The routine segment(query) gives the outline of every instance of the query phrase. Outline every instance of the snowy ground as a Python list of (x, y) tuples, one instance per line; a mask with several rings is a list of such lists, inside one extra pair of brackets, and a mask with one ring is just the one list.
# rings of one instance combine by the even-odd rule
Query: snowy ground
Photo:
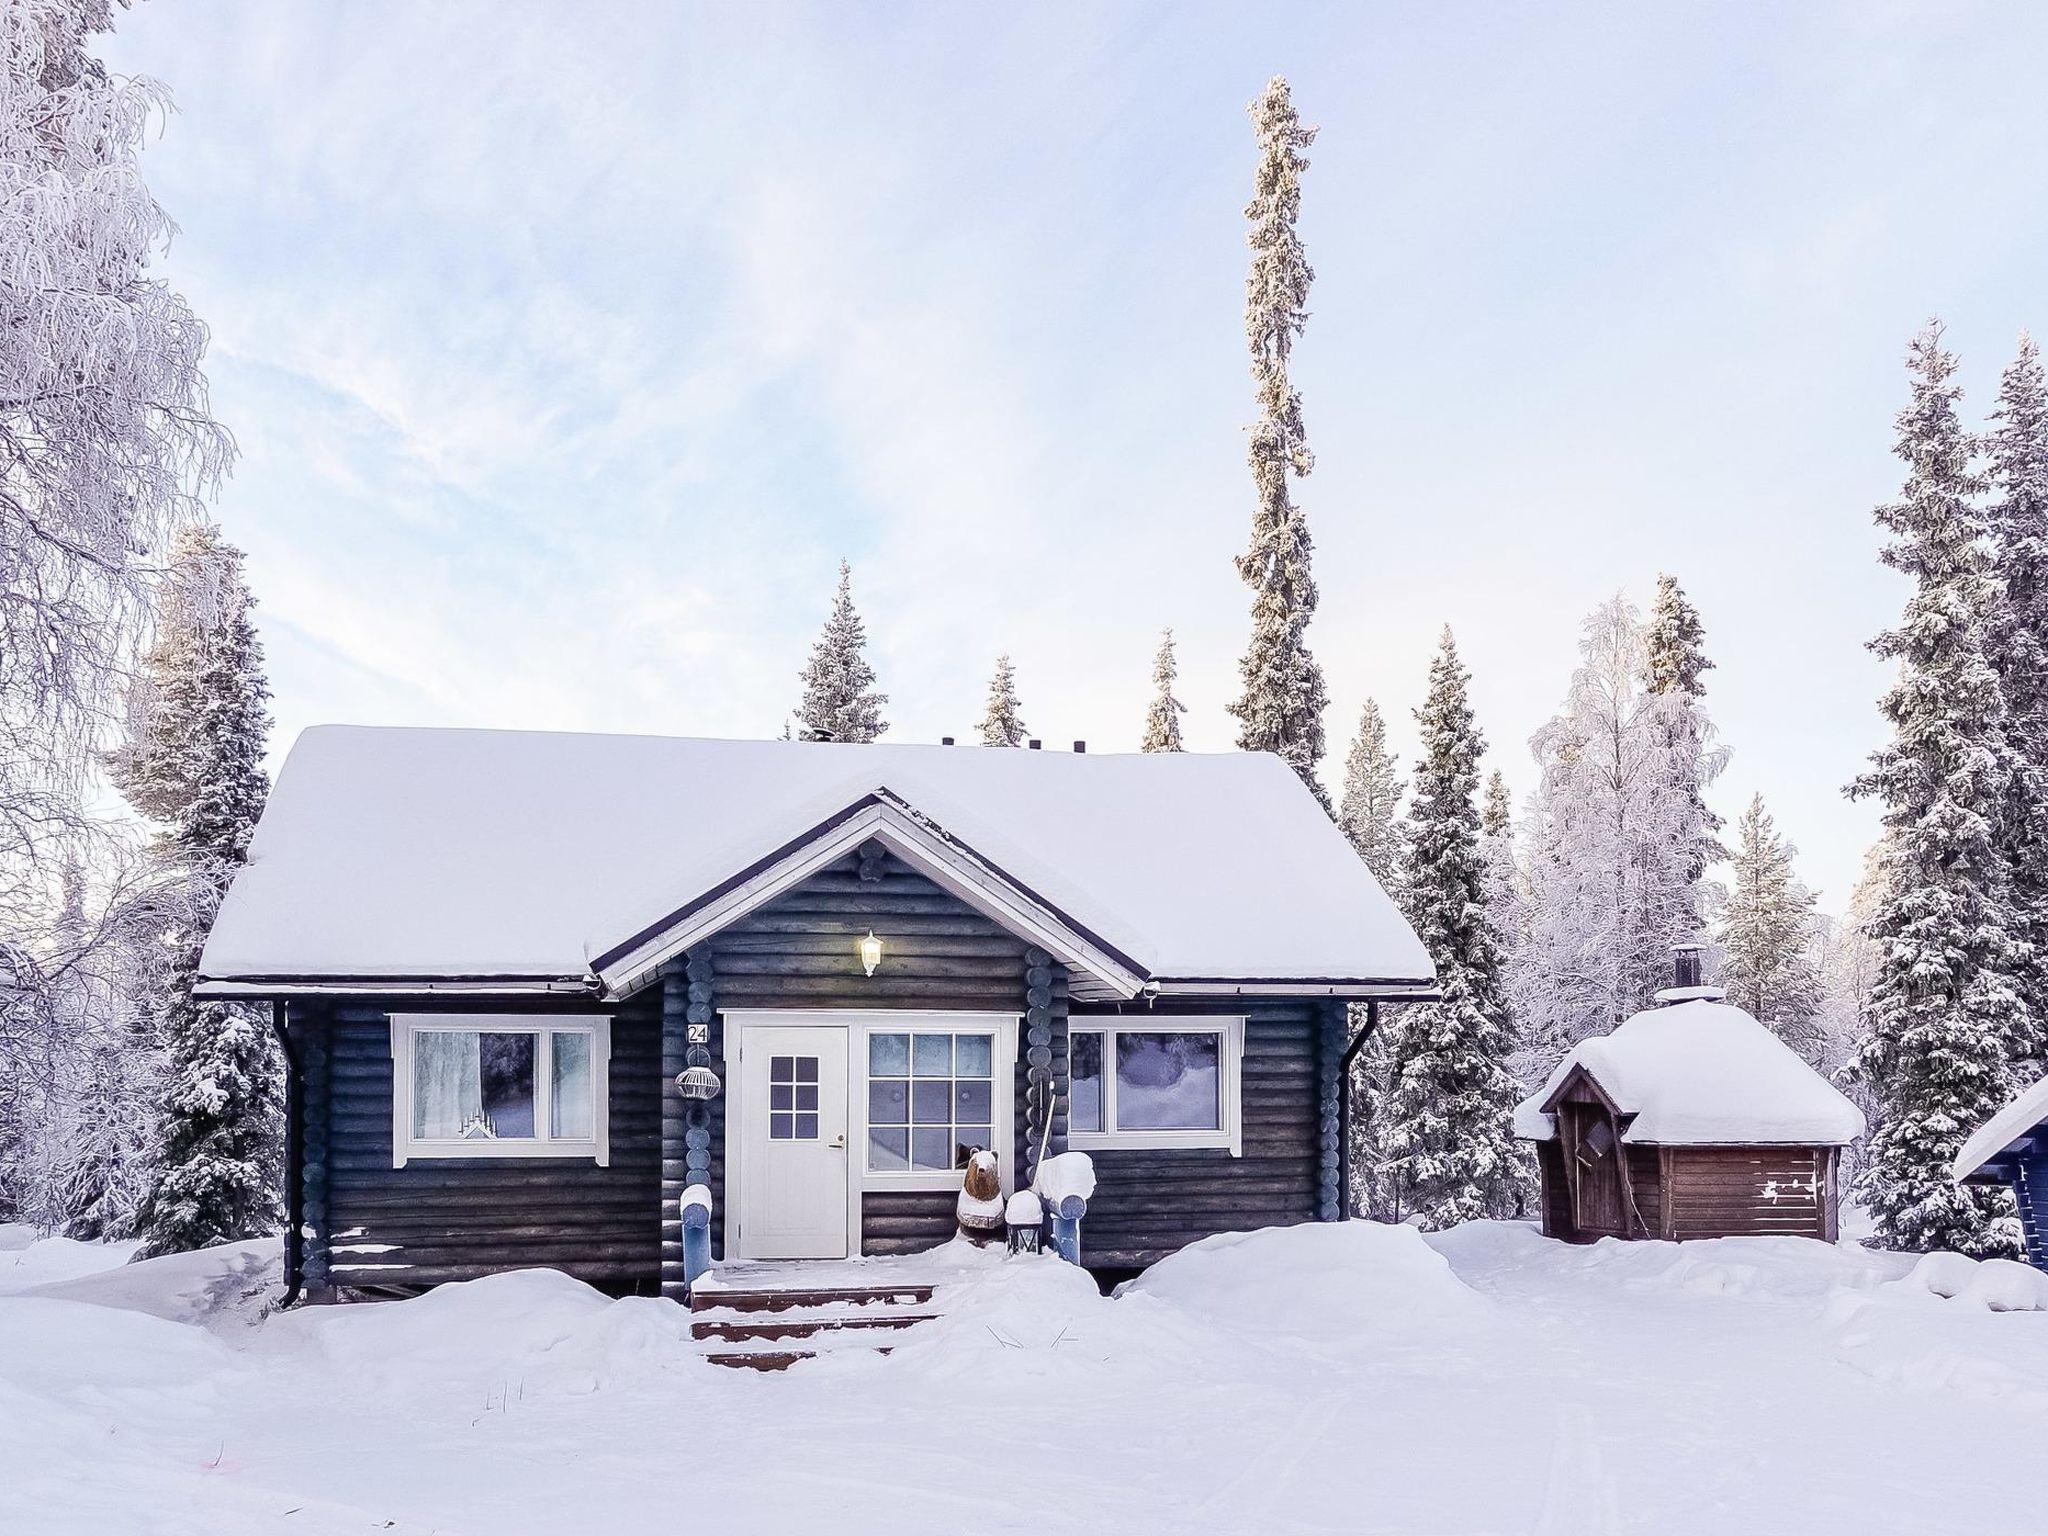
[(634, 1533), (1087, 1531), (1091, 1532), (1848, 1533), (2018, 1530), (2035, 1516), (2048, 1406), (2048, 1316), (1929, 1294), (1970, 1285), (2005, 1305), (2040, 1276), (1910, 1271), (1909, 1261), (1792, 1239), (1565, 1248), (1516, 1225), (1475, 1225), (1424, 1241), (1409, 1231), (1356, 1223), (1271, 1232), (1190, 1249), (1111, 1301), (1052, 1258), (984, 1265), (951, 1289), (946, 1319), (907, 1336), (893, 1357), (835, 1355), (773, 1377), (720, 1370), (696, 1358), (681, 1309), (653, 1300), (608, 1301), (562, 1276), (536, 1271), (445, 1289), (417, 1302), (262, 1315), (275, 1255), (260, 1243), (118, 1269), (121, 1251), (36, 1243), (0, 1227), (0, 1529), (57, 1533)]

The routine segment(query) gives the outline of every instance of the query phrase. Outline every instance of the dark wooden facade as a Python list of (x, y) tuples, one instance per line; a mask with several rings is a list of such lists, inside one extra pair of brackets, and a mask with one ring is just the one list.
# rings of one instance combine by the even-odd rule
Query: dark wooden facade
[(1629, 1142), (1625, 1137), (1633, 1116), (1619, 1114), (1586, 1074), (1573, 1073), (1553, 1099), (1556, 1136), (1537, 1143), (1543, 1232), (1566, 1241), (1589, 1242), (1602, 1238), (1682, 1240), (1727, 1236), (1791, 1235), (1834, 1241), (1839, 1233), (1838, 1148), (1812, 1145), (1672, 1146)]
[[(958, 1009), (1016, 1014), (1021, 1023), (1015, 1076), (1011, 1168), (1022, 1185), (1041, 1150), (1066, 1150), (1069, 992), (1064, 967), (873, 843), (733, 923), (691, 954), (665, 965), (657, 983), (620, 1002), (388, 997), (288, 1002), (289, 1027), (302, 1074), (304, 1267), (308, 1289), (406, 1290), (518, 1267), (554, 1266), (613, 1293), (682, 1293), (680, 1193), (692, 1181), (709, 1184), (717, 1212), (726, 1204), (724, 1095), (693, 1108), (675, 1093), (672, 1079), (691, 1061), (690, 1024), (708, 1024), (701, 1060), (726, 1080), (724, 1009)], [(1083, 1231), (1084, 1261), (1103, 1267), (1138, 1267), (1213, 1233), (1337, 1217), (1337, 1062), (1345, 1041), (1344, 1006), (1326, 1001), (1238, 1000), (1087, 1009), (1160, 1021), (1197, 1013), (1243, 1015), (1247, 1021), (1241, 1080), (1242, 1156), (1221, 1150), (1093, 1151), (1098, 1183)], [(417, 1159), (393, 1168), (391, 1013), (434, 1012), (606, 1013), (612, 1018), (609, 1167), (578, 1159)], [(866, 1191), (860, 1200), (860, 1250), (871, 1255), (909, 1251), (943, 1242), (955, 1229), (951, 1191)], [(862, 972), (855, 945), (869, 929), (886, 936), (886, 960), (872, 978)], [(723, 1257), (723, 1219), (712, 1221), (714, 1253)]]

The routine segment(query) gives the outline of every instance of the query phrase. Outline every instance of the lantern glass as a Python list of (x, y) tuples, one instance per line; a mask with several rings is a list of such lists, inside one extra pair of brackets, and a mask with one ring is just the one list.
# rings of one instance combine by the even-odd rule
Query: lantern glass
[(859, 943), (859, 954), (866, 975), (871, 977), (879, 965), (882, 955), (882, 941), (870, 930)]

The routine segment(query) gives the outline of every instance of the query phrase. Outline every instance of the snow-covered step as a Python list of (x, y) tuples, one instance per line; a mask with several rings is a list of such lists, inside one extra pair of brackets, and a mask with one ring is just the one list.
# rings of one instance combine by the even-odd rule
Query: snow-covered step
[(931, 1319), (936, 1315), (928, 1312), (890, 1312), (866, 1315), (833, 1309), (800, 1309), (792, 1316), (741, 1316), (730, 1318), (706, 1316), (692, 1320), (691, 1335), (698, 1340), (782, 1340), (812, 1337), (824, 1331), (900, 1330)]
[(892, 1285), (870, 1285), (750, 1286), (701, 1284), (692, 1292), (691, 1311), (728, 1310), (750, 1312), (871, 1305), (921, 1306), (932, 1302), (933, 1286), (924, 1284)]

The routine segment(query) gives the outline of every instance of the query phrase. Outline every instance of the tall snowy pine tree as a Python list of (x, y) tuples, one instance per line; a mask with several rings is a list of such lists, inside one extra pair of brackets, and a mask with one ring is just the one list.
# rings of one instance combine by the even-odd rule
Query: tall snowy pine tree
[(2022, 334), (2017, 357), (2003, 375), (1993, 429), (1986, 439), (1993, 498), (1987, 518), (2000, 599), (1990, 620), (1987, 644), (2005, 699), (2011, 775), (1998, 831), (2017, 936), (2028, 947), (2014, 978), (2033, 1007), (2031, 1038), (2016, 1048), (2031, 1061), (2029, 1075), (2048, 1051), (2048, 1017), (2048, 888), (2048, 640), (2048, 389), (2033, 338)]
[(1730, 887), (1720, 923), (1721, 960), (1718, 980), (1732, 1002), (1768, 1026), (1812, 1064), (1821, 1066), (1828, 1042), (1820, 1017), (1826, 996), (1818, 956), (1819, 919), (1814, 896), (1798, 878), (1792, 864), (1796, 849), (1779, 835), (1759, 793), (1737, 823), (1737, 845), (1731, 859)]
[(2014, 1087), (2011, 1059), (2024, 1038), (2025, 1005), (2011, 979), (2020, 952), (2012, 937), (1997, 829), (2007, 790), (2004, 704), (1985, 646), (1985, 616), (1994, 610), (1995, 587), (1970, 499), (1983, 488), (1970, 469), (1971, 442), (1957, 415), (1954, 357), (1942, 348), (1942, 326), (1932, 322), (1911, 344), (1912, 401), (1897, 417), (1896, 454), (1909, 466), (1901, 499), (1876, 509), (1875, 520), (1893, 536), (1880, 557), (1915, 583), (1899, 625), (1871, 642), (1874, 652), (1898, 663), (1898, 679), (1880, 705), (1896, 734), (1851, 789), (1884, 805), (1886, 891), (1870, 927), (1880, 958), (1854, 1065), (1879, 1110), (1857, 1185), (1886, 1245), (1909, 1250), (1953, 1249), (1976, 1256), (2015, 1256), (2019, 1246), (2008, 1193), (1954, 1182), (1949, 1167), (1962, 1141), (2008, 1100)]
[(1386, 890), (1395, 890), (1400, 852), (1400, 834), (1397, 820), (1398, 804), (1403, 787), (1396, 774), (1396, 759), (1387, 746), (1386, 724), (1375, 701), (1368, 698), (1363, 705), (1358, 731), (1348, 752), (1338, 818), (1340, 828)]
[(241, 552), (222, 541), (216, 528), (204, 525), (182, 530), (174, 545), (164, 621), (145, 665), (146, 690), (129, 744), (111, 763), (121, 792), (137, 809), (162, 825), (157, 853), (181, 894), (164, 934), (165, 963), (148, 999), (166, 1052), (167, 1084), (159, 1162), (140, 1217), (145, 1254), (163, 1254), (259, 1235), (276, 1227), (281, 1062), (271, 1031), (253, 1008), (192, 997), (204, 935), (232, 876), (243, 861), (269, 786), (261, 762), (269, 721), (261, 648), (249, 615), (252, 602), (241, 577)]
[(1306, 149), (1316, 132), (1300, 123), (1285, 79), (1276, 77), (1250, 109), (1260, 150), (1254, 197), (1247, 209), (1253, 259), (1247, 283), (1246, 323), (1260, 415), (1251, 432), (1249, 455), (1258, 501), (1249, 547), (1235, 563), (1253, 592), (1251, 639), (1239, 665), (1244, 692), (1229, 707), (1242, 723), (1236, 744), (1243, 750), (1275, 752), (1291, 765), (1328, 811), (1331, 804), (1316, 771), (1325, 748), (1323, 713), (1328, 699), (1322, 672), (1305, 645), (1305, 632), (1318, 601), (1311, 570), (1312, 543), (1303, 515), (1291, 498), (1288, 475), (1306, 476), (1314, 466), (1302, 419), (1300, 398), (1288, 378), (1291, 345), (1305, 328), (1305, 305), (1313, 274), (1296, 230)]
[(982, 741), (984, 746), (1017, 747), (1024, 745), (1029, 730), (1021, 718), (1011, 658), (1005, 653), (999, 657), (989, 688), (986, 709), (981, 725)]
[(1177, 671), (1173, 633), (1170, 627), (1163, 631), (1153, 670), (1154, 696), (1148, 708), (1141, 752), (1181, 752), (1183, 747), (1180, 719), (1184, 707), (1174, 694)]
[(850, 595), (850, 566), (842, 559), (835, 601), (801, 676), (805, 693), (796, 717), (813, 737), (842, 742), (872, 743), (889, 728), (879, 711), (888, 698), (876, 690), (876, 675), (864, 656), (865, 628)]
[(1683, 830), (1689, 847), (1688, 877), (1694, 886), (1695, 917), (1705, 917), (1703, 895), (1697, 888), (1707, 869), (1725, 855), (1716, 838), (1723, 822), (1706, 804), (1704, 791), (1726, 764), (1726, 753), (1713, 747), (1713, 727), (1704, 714), (1704, 673), (1715, 666), (1703, 653), (1704, 628), (1698, 612), (1673, 576), (1661, 573), (1645, 638), (1648, 685), (1662, 719), (1670, 767), (1687, 801), (1689, 825)]
[(1428, 698), (1419, 713), (1424, 752), (1416, 767), (1402, 891), (1410, 921), (1436, 963), (1442, 1002), (1400, 1007), (1389, 1027), (1393, 1082), (1381, 1119), (1382, 1154), (1399, 1177), (1403, 1207), (1431, 1228), (1516, 1211), (1526, 1185), (1526, 1156), (1512, 1136), (1511, 1113), (1519, 1092), (1506, 1067), (1510, 1044), (1500, 979), (1501, 953), (1487, 911), (1486, 872), (1481, 855), (1478, 768), (1485, 742), (1473, 719), (1467, 692), (1469, 679), (1447, 628), (1432, 666)]

